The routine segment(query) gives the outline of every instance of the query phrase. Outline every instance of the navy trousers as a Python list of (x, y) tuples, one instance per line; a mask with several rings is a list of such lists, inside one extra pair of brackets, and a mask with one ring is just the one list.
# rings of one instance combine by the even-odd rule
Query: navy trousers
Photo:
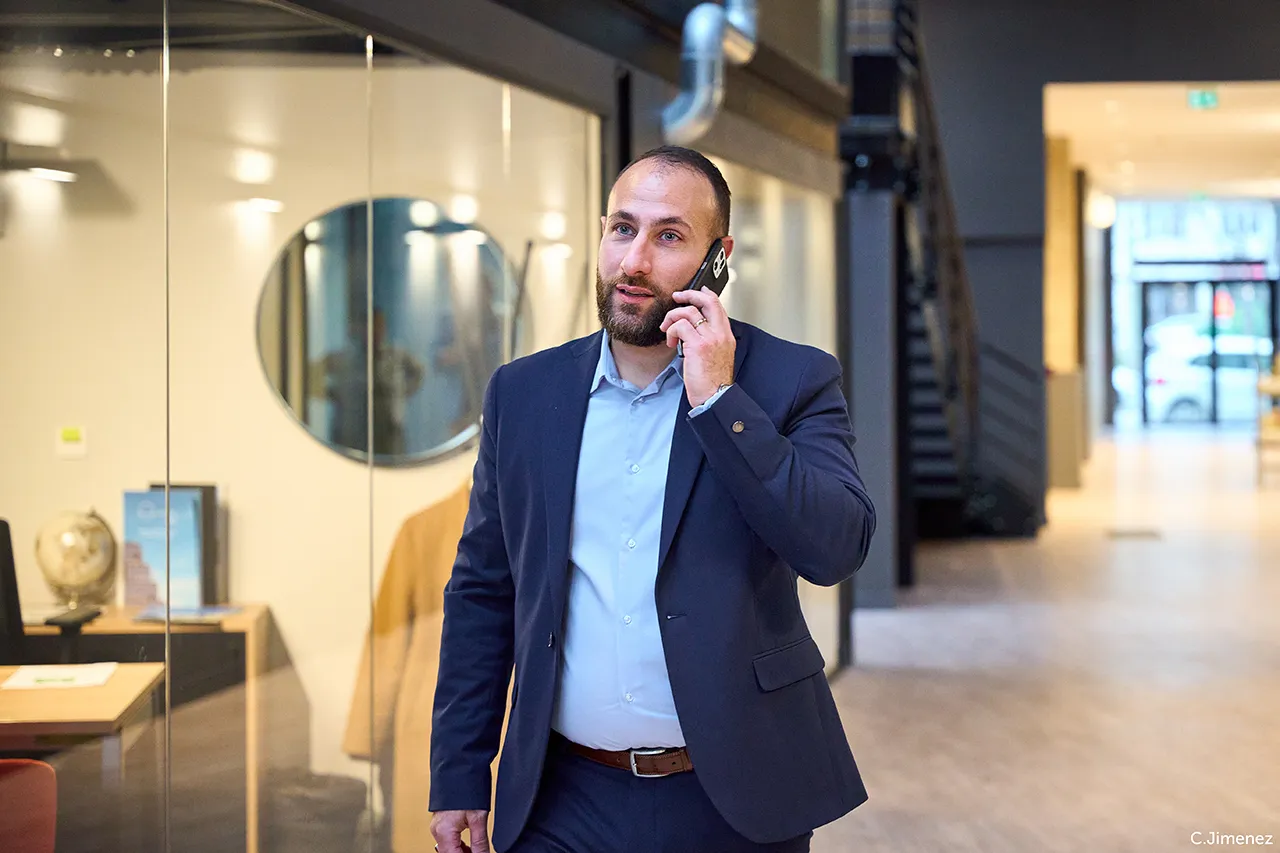
[(726, 823), (704, 792), (693, 771), (645, 779), (568, 752), (553, 737), (538, 795), (530, 819), (514, 846), (503, 853), (808, 853), (812, 834), (780, 843), (760, 845), (743, 838)]

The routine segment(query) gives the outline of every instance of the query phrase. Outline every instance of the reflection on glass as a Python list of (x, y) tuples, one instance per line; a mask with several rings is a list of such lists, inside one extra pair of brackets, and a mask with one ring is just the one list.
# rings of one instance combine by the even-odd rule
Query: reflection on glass
[[(723, 174), (732, 192), (730, 232), (735, 238), (730, 280), (722, 299), (732, 318), (759, 326), (772, 334), (834, 352), (836, 345), (836, 318), (830, 308), (835, 298), (835, 207), (832, 199), (822, 193), (728, 161), (712, 158)], [(812, 633), (828, 662), (838, 659), (839, 634), (837, 589), (820, 588), (802, 580), (798, 588), (802, 609)]]
[(735, 237), (735, 248), (730, 261), (731, 277), (723, 298), (730, 316), (760, 326), (769, 333), (834, 352), (836, 344), (836, 319), (829, 307), (835, 297), (834, 202), (822, 193), (728, 161), (712, 158), (724, 175), (732, 193), (730, 233)]
[[(371, 224), (365, 202), (341, 206), (310, 221), (287, 242), (268, 275), (259, 306), (258, 341), (266, 376), (288, 409), (314, 437), (342, 453), (362, 460), (368, 455), (371, 420), (374, 462), (387, 465), (412, 464), (435, 458), (462, 445), (476, 434), (485, 384), (502, 360), (510, 265), (497, 242), (477, 225), (452, 218), (445, 209), (430, 200), (395, 197), (374, 199)], [(370, 224), (373, 238), (373, 288), (366, 292)]]
[[(0, 448), (0, 517), (9, 522), (18, 590), (0, 589), (0, 605), (16, 606), (24, 625), (0, 626), (0, 658), (16, 628), (24, 636), (10, 665), (106, 664), (52, 673), (22, 692), (31, 701), (14, 703), (19, 691), (0, 691), (0, 758), (33, 758), (40, 763), (9, 765), (0, 798), (0, 825), (35, 815), (57, 816), (50, 850), (162, 850), (170, 739), (164, 725), (168, 650), (155, 624), (141, 625), (115, 604), (125, 590), (119, 571), (126, 548), (125, 493), (163, 475), (165, 460), (165, 355), (163, 318), (165, 249), (162, 238), (162, 2), (139, 0), (127, 4), (5, 3), (0, 18), (0, 397), (4, 399)], [(86, 626), (67, 635), (43, 621), (74, 601)], [(31, 849), (32, 837), (0, 830), (0, 851)]]

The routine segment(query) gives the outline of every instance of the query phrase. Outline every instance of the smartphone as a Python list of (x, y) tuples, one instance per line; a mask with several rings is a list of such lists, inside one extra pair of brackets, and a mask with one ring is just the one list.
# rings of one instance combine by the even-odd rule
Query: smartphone
[(717, 238), (712, 244), (698, 271), (684, 289), (689, 290), (700, 290), (704, 285), (719, 297), (728, 283), (729, 273), (725, 248), (722, 238)]
[[(721, 238), (717, 238), (712, 244), (705, 258), (698, 270), (684, 290), (699, 290), (705, 286), (718, 296), (722, 294), (729, 280), (729, 272), (725, 247)], [(679, 342), (677, 348), (678, 356), (683, 357), (683, 342)]]

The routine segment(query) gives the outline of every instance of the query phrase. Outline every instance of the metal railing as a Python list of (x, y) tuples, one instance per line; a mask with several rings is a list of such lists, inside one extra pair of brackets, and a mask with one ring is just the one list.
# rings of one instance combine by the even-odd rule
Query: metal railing
[(924, 298), (935, 318), (934, 333), (942, 337), (935, 349), (943, 357), (938, 367), (959, 469), (964, 476), (973, 476), (978, 457), (979, 423), (979, 375), (976, 315), (964, 264), (963, 250), (947, 173), (927, 67), (922, 50), (916, 57), (915, 113), (917, 132), (917, 154), (926, 248)]
[[(997, 528), (1007, 522), (1010, 529), (1025, 527), (1040, 514), (1041, 499), (1037, 495), (1043, 453), (1035, 448), (1038, 434), (1027, 422), (1028, 412), (1043, 411), (1043, 369), (1028, 365), (1008, 352), (981, 339), (942, 143), (923, 39), (913, 27), (910, 37), (897, 40), (912, 47), (915, 71), (913, 112), (925, 247), (925, 282), (922, 307), (930, 333), (940, 338), (932, 345), (960, 477), (976, 499), (975, 508), (984, 515), (996, 514)], [(899, 4), (898, 25), (915, 25), (909, 4)]]

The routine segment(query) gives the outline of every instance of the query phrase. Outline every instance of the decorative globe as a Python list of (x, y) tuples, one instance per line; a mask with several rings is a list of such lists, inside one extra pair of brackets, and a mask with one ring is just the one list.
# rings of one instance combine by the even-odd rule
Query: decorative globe
[(36, 539), (36, 558), (47, 584), (61, 603), (73, 609), (81, 604), (99, 605), (108, 603), (115, 580), (116, 541), (110, 528), (102, 517), (91, 510), (87, 512), (68, 511), (58, 514), (41, 528)]

